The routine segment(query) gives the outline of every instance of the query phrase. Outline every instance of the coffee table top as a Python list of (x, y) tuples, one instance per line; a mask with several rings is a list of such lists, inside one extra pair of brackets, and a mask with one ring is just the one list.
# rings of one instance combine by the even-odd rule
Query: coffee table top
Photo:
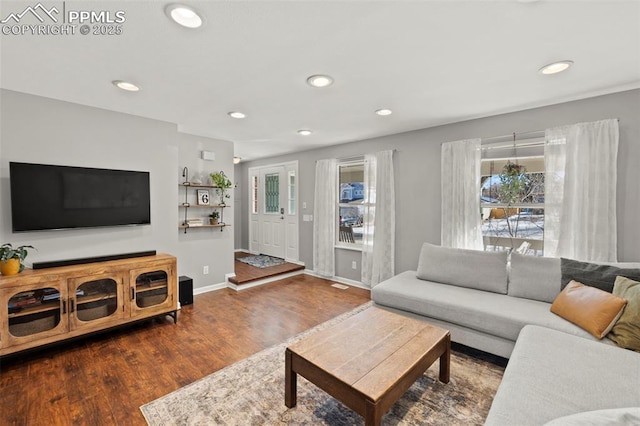
[(448, 335), (448, 331), (419, 320), (407, 317), (373, 306), (343, 321), (316, 333), (288, 347), (288, 349), (361, 393), (373, 401), (377, 401), (402, 377)]

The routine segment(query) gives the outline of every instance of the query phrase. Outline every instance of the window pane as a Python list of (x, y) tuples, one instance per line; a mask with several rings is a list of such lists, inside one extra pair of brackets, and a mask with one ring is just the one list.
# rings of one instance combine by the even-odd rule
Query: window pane
[(339, 209), (340, 221), (340, 226), (339, 241), (342, 242), (362, 243), (364, 206), (360, 205), (340, 205)]
[(544, 203), (544, 172), (528, 173), (525, 172), (514, 176), (502, 174), (495, 174), (481, 177), (481, 203), (527, 204), (534, 203)]
[(254, 214), (258, 214), (258, 176), (252, 176), (252, 213)]
[(296, 214), (296, 210), (295, 189), (295, 171), (291, 170), (288, 174), (288, 184), (289, 188), (288, 192), (289, 200), (289, 214), (292, 215)]
[(279, 205), (279, 174), (277, 173), (265, 175), (265, 213), (279, 213), (280, 206)]

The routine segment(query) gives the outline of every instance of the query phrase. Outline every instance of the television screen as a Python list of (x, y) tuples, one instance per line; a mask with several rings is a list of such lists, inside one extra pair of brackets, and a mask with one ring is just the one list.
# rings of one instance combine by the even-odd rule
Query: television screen
[(10, 177), (12, 226), (13, 232), (59, 229), (150, 224), (150, 193), (149, 172), (104, 169), (51, 165), (10, 162)]

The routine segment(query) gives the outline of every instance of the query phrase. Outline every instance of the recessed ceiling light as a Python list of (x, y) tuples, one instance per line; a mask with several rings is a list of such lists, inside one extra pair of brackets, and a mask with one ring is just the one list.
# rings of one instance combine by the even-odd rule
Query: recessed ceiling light
[(115, 80), (111, 82), (117, 87), (123, 90), (135, 92), (139, 91), (140, 89), (138, 86), (132, 83), (124, 81), (119, 80)]
[(313, 75), (307, 78), (307, 83), (312, 86), (320, 88), (329, 86), (333, 83), (333, 79), (331, 76), (325, 75)]
[(382, 116), (387, 116), (392, 114), (392, 110), (384, 108), (383, 109), (379, 109), (375, 111), (376, 114)]
[(312, 133), (312, 131), (307, 129), (301, 129), (296, 132), (299, 134), (305, 136), (311, 135)]
[(562, 60), (564, 61), (558, 61), (544, 66), (538, 71), (542, 74), (547, 75), (555, 74), (564, 71), (570, 67), (574, 62), (570, 60)]
[(233, 118), (240, 119), (244, 118), (247, 116), (243, 113), (238, 111), (231, 111), (233, 112), (228, 112), (228, 115)]
[(233, 158), (233, 164), (239, 164), (241, 161), (241, 157), (235, 156)]
[(203, 20), (199, 15), (192, 7), (182, 4), (173, 3), (168, 5), (165, 9), (165, 12), (172, 20), (181, 25), (188, 28), (197, 28), (203, 25)]

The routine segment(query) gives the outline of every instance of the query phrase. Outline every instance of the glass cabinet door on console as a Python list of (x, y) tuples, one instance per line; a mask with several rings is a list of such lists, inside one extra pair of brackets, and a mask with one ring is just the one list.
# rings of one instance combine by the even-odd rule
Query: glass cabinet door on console
[(19, 287), (3, 289), (0, 293), (0, 307), (6, 312), (2, 317), (2, 326), (0, 330), (0, 348), (28, 342), (68, 332), (67, 309), (67, 293), (66, 282), (57, 282), (53, 281), (45, 283), (39, 282), (31, 284), (25, 283)]
[(157, 310), (165, 310), (175, 305), (173, 291), (173, 287), (169, 285), (173, 278), (173, 272), (169, 266), (158, 266), (145, 269), (139, 269), (130, 271), (130, 292), (129, 296), (131, 300), (131, 316), (150, 314)]
[(102, 327), (105, 323), (118, 322), (125, 316), (123, 298), (123, 277), (118, 275), (107, 274), (95, 276), (69, 279), (69, 318), (71, 330), (96, 326)]

